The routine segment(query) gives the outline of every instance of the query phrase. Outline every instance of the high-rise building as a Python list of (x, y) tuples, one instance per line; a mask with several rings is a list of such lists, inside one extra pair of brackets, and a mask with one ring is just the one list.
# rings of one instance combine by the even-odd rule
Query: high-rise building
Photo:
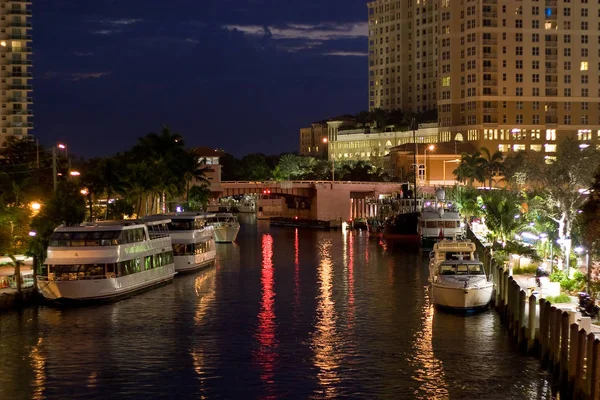
[(400, 108), (406, 111), (421, 111), (437, 105), (440, 141), (464, 140), (503, 151), (533, 150), (553, 153), (560, 138), (574, 137), (586, 144), (597, 144), (600, 137), (600, 11), (598, 2), (585, 0), (508, 1), (504, 0), (464, 0), (452, 3), (448, 0), (377, 0), (368, 4), (369, 20), (369, 107)]
[(0, 52), (1, 56), (0, 65), (1, 70), (0, 95), (1, 102), (0, 143), (4, 142), (6, 137), (12, 135), (20, 137), (26, 136), (33, 125), (31, 107), (32, 103), (31, 92), (32, 88), (31, 83), (32, 78), (31, 69), (32, 64), (31, 57), (31, 0), (12, 0), (0, 1)]

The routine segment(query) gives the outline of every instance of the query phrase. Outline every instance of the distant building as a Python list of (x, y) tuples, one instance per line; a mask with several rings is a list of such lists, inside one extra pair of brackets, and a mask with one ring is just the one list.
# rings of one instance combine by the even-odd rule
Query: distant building
[[(222, 191), (221, 184), (221, 177), (222, 167), (220, 164), (220, 157), (224, 155), (223, 151), (205, 147), (196, 147), (191, 150), (194, 155), (198, 157), (198, 162), (204, 164), (204, 174), (210, 185), (210, 189), (214, 198)], [(201, 183), (195, 180), (194, 185), (200, 184)]]
[(369, 108), (400, 109), (405, 112), (422, 112), (438, 108), (439, 142), (463, 141), (473, 143), (477, 149), (483, 146), (504, 152), (528, 150), (554, 154), (558, 141), (571, 136), (584, 143), (598, 146), (600, 138), (600, 55), (598, 48), (600, 28), (598, 24), (599, 2), (559, 0), (549, 0), (545, 2), (501, 2), (481, 0), (454, 2), (447, 0), (376, 0), (368, 3), (369, 74), (368, 79)]
[(0, 52), (2, 57), (0, 61), (1, 69), (0, 96), (2, 106), (0, 110), (1, 119), (0, 126), (0, 145), (4, 142), (7, 136), (13, 135), (19, 137), (25, 137), (33, 127), (31, 106), (33, 102), (31, 95), (32, 88), (31, 83), (32, 77), (31, 68), (32, 64), (31, 57), (31, 13), (30, 6), (32, 1), (22, 0), (1, 1), (0, 14)]
[(311, 123), (311, 126), (306, 128), (301, 128), (300, 133), (300, 142), (299, 155), (304, 156), (309, 156), (323, 159), (327, 159), (328, 155), (327, 151), (328, 147), (327, 141), (328, 137), (328, 127), (326, 121)]

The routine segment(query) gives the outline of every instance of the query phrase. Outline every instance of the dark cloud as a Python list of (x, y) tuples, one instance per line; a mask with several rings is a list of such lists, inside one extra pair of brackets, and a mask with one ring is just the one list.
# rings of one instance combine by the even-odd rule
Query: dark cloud
[(89, 156), (115, 153), (131, 146), (137, 138), (167, 123), (184, 135), (189, 144), (219, 147), (238, 155), (256, 151), (271, 153), (296, 150), (298, 145), (298, 130), (312, 121), (341, 113), (354, 112), (367, 107), (367, 70), (365, 26), (366, 8), (364, 1), (331, 0), (326, 2), (313, 0), (264, 1), (204, 0), (173, 0), (169, 3), (137, 0), (108, 0), (89, 2), (64, 0), (34, 3), (34, 85), (36, 134), (48, 143), (58, 140), (68, 141), (75, 152)]

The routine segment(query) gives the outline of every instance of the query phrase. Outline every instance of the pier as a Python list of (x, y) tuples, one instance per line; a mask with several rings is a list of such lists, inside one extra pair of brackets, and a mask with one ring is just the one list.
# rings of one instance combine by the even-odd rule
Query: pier
[(600, 399), (600, 327), (593, 325), (590, 317), (581, 316), (576, 310), (573, 304), (553, 304), (530, 292), (529, 287), (524, 287), (511, 275), (509, 270), (499, 265), (484, 245), (469, 231), (469, 238), (476, 243), (479, 257), (489, 269), (495, 287), (492, 299), (494, 308), (499, 314), (510, 335), (514, 338), (520, 350), (538, 357), (543, 368), (549, 370), (560, 382), (562, 394), (568, 398), (581, 399)]

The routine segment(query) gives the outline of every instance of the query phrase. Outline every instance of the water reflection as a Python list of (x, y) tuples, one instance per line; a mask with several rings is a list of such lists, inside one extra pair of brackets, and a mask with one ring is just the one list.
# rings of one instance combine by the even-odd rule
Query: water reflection
[(336, 314), (332, 297), (333, 278), (332, 278), (331, 241), (324, 241), (320, 243), (319, 254), (320, 260), (318, 270), (318, 278), (319, 292), (317, 308), (317, 320), (311, 346), (315, 354), (314, 365), (318, 368), (317, 379), (321, 387), (317, 393), (319, 397), (332, 398), (336, 397), (338, 387), (337, 385), (340, 380), (337, 370), (338, 369), (341, 356), (336, 348), (338, 341), (336, 329)]
[(45, 355), (42, 351), (43, 342), (43, 338), (40, 337), (35, 345), (30, 348), (29, 356), (31, 369), (34, 375), (32, 385), (33, 383), (33, 388), (32, 399), (43, 399), (46, 383), (46, 359)]
[[(216, 268), (210, 268), (199, 273), (194, 280), (194, 290), (198, 300), (194, 317), (194, 323), (198, 331), (203, 330), (205, 323), (205, 319), (212, 308), (215, 301), (216, 289), (216, 282), (215, 278), (216, 274)], [(193, 362), (194, 370), (198, 376), (199, 382), (199, 394), (202, 399), (206, 398), (206, 380), (210, 377), (213, 372), (206, 364), (210, 356), (209, 351), (215, 347), (214, 339), (207, 335), (202, 338), (204, 339), (195, 341), (190, 353)]]
[(277, 349), (278, 345), (276, 337), (275, 326), (275, 318), (274, 304), (275, 300), (274, 281), (274, 270), (272, 261), (273, 253), (273, 238), (269, 233), (262, 235), (262, 259), (261, 282), (262, 289), (261, 296), (261, 309), (258, 315), (258, 327), (255, 336), (259, 344), (259, 348), (255, 355), (255, 357), (261, 369), (261, 373), (260, 377), (262, 382), (268, 385), (269, 396), (274, 397), (272, 385), (273, 385), (274, 370), (277, 359)]
[(293, 305), (294, 323), (298, 322), (299, 315), (300, 299), (300, 282), (299, 275), (300, 271), (299, 258), (299, 243), (298, 230), (296, 227), (294, 234), (294, 298)]

